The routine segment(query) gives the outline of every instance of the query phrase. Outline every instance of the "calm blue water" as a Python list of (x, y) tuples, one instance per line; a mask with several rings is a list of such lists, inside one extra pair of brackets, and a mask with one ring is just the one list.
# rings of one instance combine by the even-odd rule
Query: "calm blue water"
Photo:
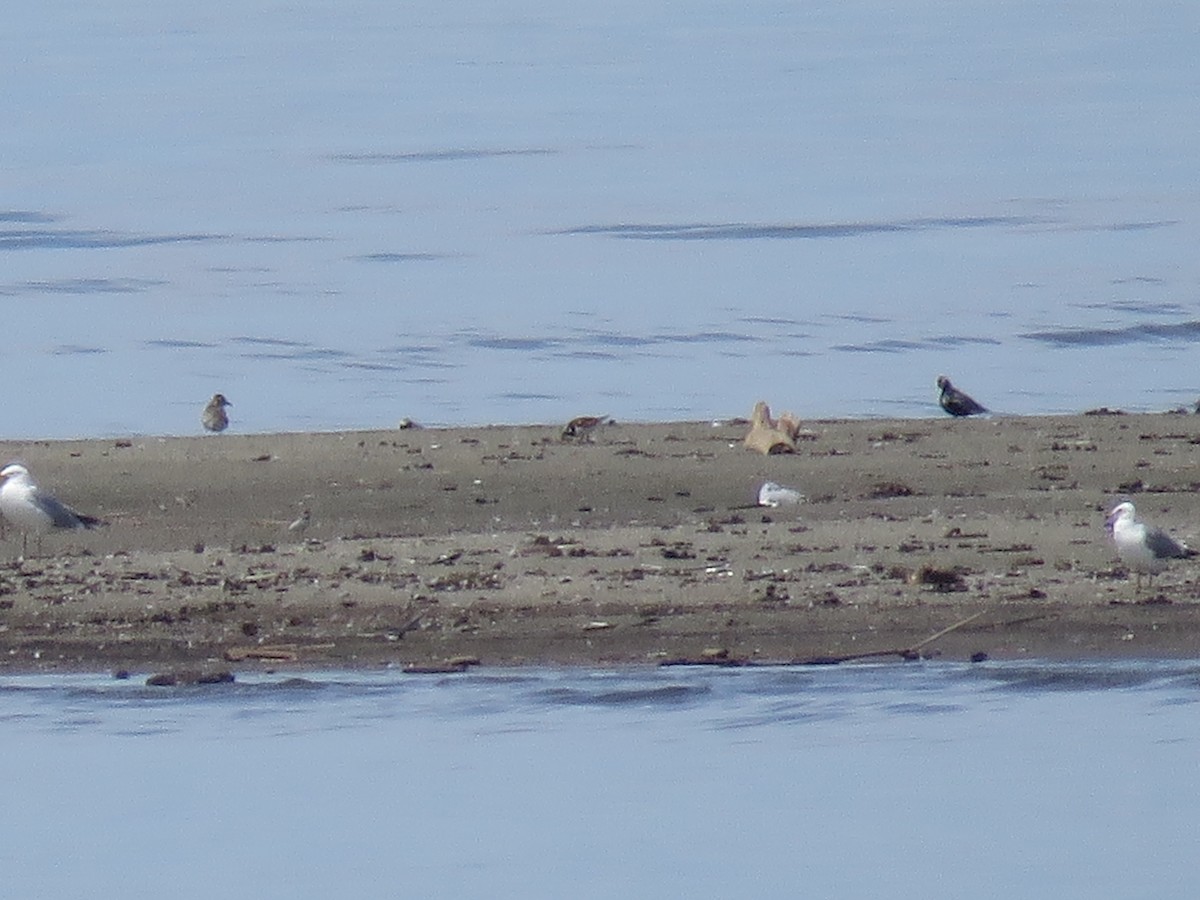
[(591, 5), (529, 2), (331, 2), (48, 0), (8, 9), (0, 36), (0, 160), (0, 295), (5, 438), (196, 432), (199, 406), (218, 389), (233, 400), (234, 428), (243, 431), (386, 427), (407, 416), (424, 423), (553, 422), (587, 412), (630, 420), (745, 415), (759, 397), (807, 416), (934, 416), (934, 380), (941, 371), (995, 410), (1018, 413), (1072, 412), (1099, 405), (1156, 411), (1196, 400), (1200, 317), (1200, 72), (1195, 53), (1200, 7), (1189, 0), (1143, 3), (821, 0), (803, 3), (648, 0)]
[(1096, 664), (1009, 663), (860, 665), (834, 669), (672, 670), (483, 670), (455, 677), (352, 673), (246, 677), (238, 684), (191, 690), (151, 689), (98, 676), (4, 676), (0, 682), (6, 821), (0, 852), (6, 894), (24, 897), (281, 897), (510, 896), (551, 897), (752, 896), (767, 897), (1192, 897), (1200, 870), (1195, 823), (1200, 801), (1200, 663), (1121, 662)]

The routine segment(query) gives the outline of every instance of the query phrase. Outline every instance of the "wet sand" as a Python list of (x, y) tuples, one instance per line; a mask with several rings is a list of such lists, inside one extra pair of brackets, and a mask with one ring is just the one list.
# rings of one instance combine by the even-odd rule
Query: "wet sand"
[[(9, 526), (0, 548), (0, 659), (8, 672), (46, 669), (154, 671), (357, 666), (438, 667), (471, 659), (486, 664), (652, 664), (681, 659), (733, 662), (791, 661), (911, 648), (946, 658), (1189, 656), (1200, 654), (1200, 562), (1180, 561), (1141, 593), (1115, 558), (1104, 531), (1105, 512), (1119, 498), (1133, 499), (1143, 517), (1200, 546), (1200, 416), (1160, 415), (805, 422), (796, 454), (764, 456), (743, 448), (743, 422), (607, 425), (586, 441), (562, 441), (561, 425), (22, 443), (3, 443), (0, 457), (25, 461), (41, 485), (69, 504), (110, 523), (97, 531), (49, 534), (22, 559), (22, 537)], [(755, 506), (759, 486), (768, 480), (800, 490), (801, 505), (771, 509)], [(287, 529), (307, 505), (312, 519), (301, 535)], [(926, 638), (973, 615), (972, 620), (935, 641)]]

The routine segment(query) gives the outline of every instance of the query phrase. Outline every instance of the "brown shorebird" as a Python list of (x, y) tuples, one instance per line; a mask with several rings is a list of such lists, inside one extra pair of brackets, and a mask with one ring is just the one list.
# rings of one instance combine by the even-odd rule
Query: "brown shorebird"
[(609, 423), (611, 417), (607, 416), (582, 416), (574, 418), (565, 425), (561, 434), (563, 440), (578, 438), (590, 442), (595, 431), (601, 426)]
[(220, 393), (216, 393), (204, 408), (201, 418), (202, 425), (207, 430), (215, 433), (223, 431), (228, 427), (229, 419), (224, 407), (233, 405)]
[(937, 386), (940, 390), (939, 402), (944, 411), (955, 417), (962, 417), (987, 413), (988, 410), (965, 393), (955, 388), (947, 376), (939, 375), (936, 382)]

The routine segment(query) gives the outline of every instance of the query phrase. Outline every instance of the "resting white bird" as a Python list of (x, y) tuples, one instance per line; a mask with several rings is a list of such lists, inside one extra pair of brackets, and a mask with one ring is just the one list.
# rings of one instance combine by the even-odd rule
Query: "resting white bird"
[(32, 532), (38, 536), (39, 548), (41, 536), (55, 529), (88, 529), (104, 524), (100, 519), (78, 513), (38, 487), (26, 467), (18, 463), (13, 463), (0, 470), (0, 511), (6, 519), (22, 531), (22, 553), (26, 553), (28, 533)]
[(1198, 555), (1196, 551), (1175, 540), (1160, 528), (1148, 525), (1138, 520), (1134, 505), (1126, 500), (1114, 507), (1107, 517), (1106, 526), (1112, 537), (1119, 558), (1136, 573), (1137, 589), (1141, 590), (1141, 579), (1144, 574), (1152, 584), (1153, 576), (1165, 570), (1170, 560), (1188, 558)]

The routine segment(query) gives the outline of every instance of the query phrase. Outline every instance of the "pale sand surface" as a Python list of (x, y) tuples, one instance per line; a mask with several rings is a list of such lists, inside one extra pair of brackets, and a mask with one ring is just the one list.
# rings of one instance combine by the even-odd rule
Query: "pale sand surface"
[[(732, 658), (767, 662), (905, 648), (977, 612), (980, 617), (921, 649), (948, 658), (1187, 656), (1200, 654), (1200, 564), (1180, 561), (1138, 596), (1103, 532), (1105, 513), (1120, 497), (1133, 499), (1143, 517), (1200, 546), (1200, 416), (1150, 415), (808, 422), (797, 454), (766, 457), (742, 448), (746, 427), (738, 422), (608, 425), (589, 442), (563, 443), (559, 426), (534, 426), (21, 443), (4, 443), (0, 458), (25, 461), (41, 485), (75, 508), (110, 521), (103, 530), (50, 534), (21, 560), (21, 538), (10, 526), (0, 548), (0, 659), (9, 670), (304, 667), (436, 664), (464, 655), (488, 664), (646, 664), (722, 651)], [(765, 480), (796, 488), (808, 497), (800, 506), (767, 510), (752, 505)], [(919, 582), (925, 568), (962, 576), (952, 591)], [(312, 521), (302, 537), (286, 529), (306, 504)]]

